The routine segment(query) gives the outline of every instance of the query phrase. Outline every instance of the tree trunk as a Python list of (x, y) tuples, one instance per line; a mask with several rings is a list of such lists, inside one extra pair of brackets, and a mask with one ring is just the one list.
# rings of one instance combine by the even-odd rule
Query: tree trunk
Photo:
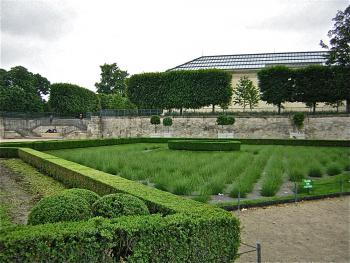
[(313, 106), (313, 114), (315, 114), (316, 110), (316, 103), (314, 101)]
[(213, 103), (212, 108), (212, 113), (216, 112), (215, 111), (215, 105)]
[(346, 99), (346, 112), (349, 113), (350, 113), (350, 99)]
[(278, 115), (280, 115), (281, 111), (281, 103), (279, 103), (278, 106)]
[(180, 114), (182, 117), (183, 108), (181, 106), (180, 110)]

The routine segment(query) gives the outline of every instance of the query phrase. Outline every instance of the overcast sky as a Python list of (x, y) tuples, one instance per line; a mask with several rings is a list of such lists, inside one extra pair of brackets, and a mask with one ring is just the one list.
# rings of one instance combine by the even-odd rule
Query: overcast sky
[(1, 68), (9, 69), (14, 66), (21, 65), (48, 78), (52, 82), (69, 82), (94, 90), (94, 83), (99, 80), (100, 69), (99, 64), (116, 62), (120, 68), (126, 70), (131, 74), (154, 71), (163, 71), (203, 55), (212, 55), (269, 52), (306, 51), (322, 50), (319, 45), (320, 39), (327, 40), (326, 34), (333, 24), (331, 20), (338, 10), (343, 10), (350, 4), (350, 0), (196, 0), (130, 0), (126, 1), (110, 0), (1, 0)]

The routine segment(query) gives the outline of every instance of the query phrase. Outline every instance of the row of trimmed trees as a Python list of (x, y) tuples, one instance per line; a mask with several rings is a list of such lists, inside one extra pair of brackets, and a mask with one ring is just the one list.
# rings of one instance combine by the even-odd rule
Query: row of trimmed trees
[(321, 102), (333, 104), (338, 104), (345, 100), (347, 103), (347, 112), (349, 112), (350, 96), (350, 67), (334, 66), (330, 67), (322, 66), (310, 66), (303, 68), (293, 69), (283, 66), (275, 66), (262, 69), (258, 73), (259, 86), (262, 100), (274, 105), (278, 107), (278, 112), (280, 112), (284, 102), (302, 102), (313, 108), (314, 113), (318, 102)]
[(231, 80), (232, 76), (230, 73), (220, 70), (213, 69), (209, 70), (183, 71), (173, 71), (160, 73), (147, 73), (132, 75), (128, 81), (127, 94), (131, 101), (140, 108), (176, 109), (180, 109), (180, 114), (183, 108), (198, 109), (205, 106), (230, 104), (232, 93)]

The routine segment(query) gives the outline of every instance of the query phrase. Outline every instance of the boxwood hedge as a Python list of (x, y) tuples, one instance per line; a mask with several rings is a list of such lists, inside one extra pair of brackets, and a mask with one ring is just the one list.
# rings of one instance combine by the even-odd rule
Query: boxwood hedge
[(93, 218), (88, 221), (56, 223), (31, 226), (6, 227), (0, 230), (0, 262), (111, 262), (123, 259), (129, 262), (229, 262), (236, 258), (240, 240), (239, 221), (226, 211), (212, 206), (187, 199), (116, 176), (99, 171), (29, 148), (18, 148), (18, 157), (70, 187), (77, 187), (91, 190), (101, 195), (113, 193), (126, 193), (137, 197), (143, 200), (152, 214), (140, 216), (124, 216), (114, 219)]
[(168, 140), (168, 145), (169, 149), (176, 150), (180, 150), (201, 151), (227, 151), (240, 150), (240, 148), (241, 142), (237, 141), (227, 141), (217, 140), (215, 141), (211, 140), (205, 141), (207, 140), (170, 140), (169, 142)]

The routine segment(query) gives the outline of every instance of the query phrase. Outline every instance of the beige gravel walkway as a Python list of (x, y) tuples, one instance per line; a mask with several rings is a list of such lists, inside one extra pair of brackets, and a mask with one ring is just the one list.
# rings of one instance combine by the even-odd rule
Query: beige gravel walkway
[[(249, 244), (254, 244), (259, 240), (262, 246), (262, 262), (350, 262), (350, 196), (346, 197), (304, 202), (296, 204), (291, 204), (261, 208), (257, 208), (241, 211), (239, 216), (243, 228), (242, 233), (242, 241)], [(256, 253), (250, 253), (241, 256), (238, 262), (256, 262)], [(241, 246), (241, 252), (248, 248)], [(238, 211), (234, 213), (238, 216)]]

